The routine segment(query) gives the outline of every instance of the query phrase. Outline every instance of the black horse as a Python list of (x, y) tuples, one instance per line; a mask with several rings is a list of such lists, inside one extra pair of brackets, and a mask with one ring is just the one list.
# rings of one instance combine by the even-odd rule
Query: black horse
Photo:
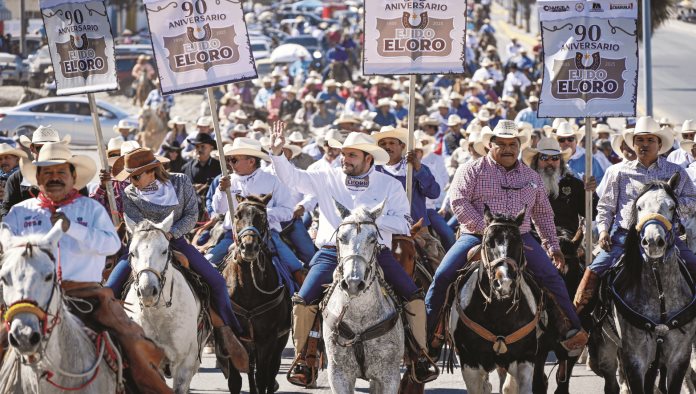
[[(249, 384), (251, 393), (266, 394), (272, 393), (277, 389), (276, 376), (280, 368), (282, 353), (288, 340), (291, 323), (291, 303), (288, 291), (279, 280), (267, 243), (270, 236), (266, 207), (272, 196), (268, 194), (261, 196), (236, 197), (238, 204), (234, 217), (234, 226), (236, 245), (235, 250), (226, 257), (222, 271), (227, 283), (234, 311), (249, 337), (244, 343), (249, 355)], [(228, 387), (231, 393), (240, 393), (242, 384), (240, 373), (231, 365), (223, 365), (223, 372), (227, 369)]]

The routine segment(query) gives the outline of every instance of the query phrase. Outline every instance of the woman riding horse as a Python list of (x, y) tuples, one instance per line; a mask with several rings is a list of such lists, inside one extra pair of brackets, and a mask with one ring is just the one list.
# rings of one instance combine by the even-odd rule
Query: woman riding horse
[[(169, 174), (161, 165), (169, 160), (155, 155), (149, 148), (139, 148), (124, 156), (124, 168), (115, 178), (120, 181), (130, 179), (131, 184), (126, 188), (123, 197), (124, 214), (136, 224), (146, 219), (157, 223), (162, 222), (173, 210), (174, 214), (174, 222), (170, 230), (166, 235), (170, 241), (172, 249), (181, 253), (187, 258), (191, 269), (200, 275), (211, 288), (211, 304), (219, 316), (212, 316), (218, 356), (231, 359), (236, 368), (245, 371), (248, 367), (248, 357), (237, 337), (242, 334), (242, 329), (233, 312), (225, 281), (218, 271), (211, 266), (201, 253), (186, 241), (183, 236), (193, 229), (198, 211), (196, 194), (189, 178), (182, 174)], [(125, 283), (132, 271), (128, 260), (121, 260), (114, 269), (106, 285), (111, 287), (116, 295), (121, 295)]]

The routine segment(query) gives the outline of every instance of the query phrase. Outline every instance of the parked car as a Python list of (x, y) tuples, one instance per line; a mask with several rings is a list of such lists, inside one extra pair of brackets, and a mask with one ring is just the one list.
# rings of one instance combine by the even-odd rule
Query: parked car
[[(14, 136), (25, 135), (31, 137), (32, 133), (41, 125), (51, 125), (59, 130), (71, 135), (73, 145), (95, 145), (96, 141), (90, 108), (86, 97), (75, 96), (63, 97), (44, 98), (19, 105), (15, 107), (0, 108), (0, 130), (5, 131)], [(113, 126), (117, 125), (120, 120), (124, 119), (136, 125), (138, 121), (137, 117), (127, 113), (105, 101), (97, 100), (97, 104), (102, 128), (105, 138), (112, 133)]]
[(12, 84), (25, 84), (28, 80), (28, 68), (20, 56), (8, 53), (4, 53), (0, 52), (0, 71), (3, 85)]
[(47, 45), (44, 45), (37, 50), (34, 54), (29, 56), (29, 86), (33, 88), (39, 88), (46, 79), (45, 70), (50, 66), (52, 66), (49, 50)]

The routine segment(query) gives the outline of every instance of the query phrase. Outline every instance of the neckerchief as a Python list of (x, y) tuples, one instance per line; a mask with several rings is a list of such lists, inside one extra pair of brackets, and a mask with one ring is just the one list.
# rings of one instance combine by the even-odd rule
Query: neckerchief
[(50, 199), (42, 192), (39, 193), (37, 197), (40, 207), (48, 209), (51, 213), (55, 213), (57, 209), (70, 204), (74, 202), (80, 195), (76, 189), (72, 189), (62, 201), (56, 202)]
[(348, 189), (352, 191), (361, 191), (367, 189), (369, 186), (369, 177), (370, 173), (374, 170), (373, 166), (368, 172), (362, 175), (358, 176), (351, 176), (347, 175), (345, 180), (345, 184)]
[(165, 206), (179, 205), (179, 201), (174, 188), (171, 182), (163, 183), (156, 179), (154, 187), (152, 184), (141, 190), (136, 189), (138, 196), (144, 200), (156, 205)]
[(19, 169), (19, 166), (16, 166), (13, 168), (8, 172), (2, 172), (4, 171), (0, 170), (0, 180), (6, 180), (14, 173)]
[(407, 167), (405, 158), (402, 158), (401, 161), (394, 165), (392, 165), (386, 164), (382, 166), (388, 173), (394, 176), (406, 176), (406, 169)]

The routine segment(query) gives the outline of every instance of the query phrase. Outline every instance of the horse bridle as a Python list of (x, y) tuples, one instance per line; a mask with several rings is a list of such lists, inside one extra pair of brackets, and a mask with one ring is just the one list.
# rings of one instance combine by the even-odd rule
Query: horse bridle
[[(149, 267), (143, 268), (142, 270), (133, 272), (133, 278), (138, 281), (141, 274), (148, 272), (154, 275), (158, 280), (159, 285), (158, 288), (158, 293), (156, 302), (149, 307), (155, 307), (159, 305), (167, 280), (166, 274), (171, 264), (172, 254), (171, 247), (168, 247), (165, 265), (161, 272)], [(173, 292), (173, 284), (174, 280), (172, 279), (170, 286), (170, 299), (165, 303), (165, 307), (168, 308), (172, 306)], [(146, 230), (138, 230), (141, 232), (158, 231), (167, 238), (167, 234), (164, 230), (157, 228), (151, 228)], [(141, 293), (139, 287), (135, 286), (136, 293), (138, 298), (141, 309), (148, 306), (143, 305), (141, 299)], [(129, 265), (132, 267), (131, 262), (133, 255), (129, 253), (128, 258)]]
[[(240, 239), (249, 233), (251, 233), (262, 241), (267, 241), (268, 235), (267, 230), (264, 235), (256, 226), (251, 225), (243, 228), (235, 233), (235, 241)], [(268, 226), (268, 221), (266, 209), (266, 205), (256, 202), (246, 200), (238, 203), (237, 209), (243, 205), (251, 205), (259, 208), (263, 215), (265, 224)], [(236, 222), (236, 220), (233, 221)]]
[[(494, 270), (503, 263), (507, 263), (509, 265), (516, 271), (518, 276), (521, 275), (521, 268), (523, 268), (525, 264), (524, 243), (520, 241), (519, 251), (521, 260), (519, 263), (510, 257), (501, 257), (494, 260), (490, 261), (488, 256), (486, 244), (490, 235), (490, 230), (495, 227), (505, 227), (517, 229), (518, 227), (514, 224), (509, 223), (491, 222), (486, 228), (483, 234), (481, 244), (481, 259), (489, 280), (490, 288), (490, 294), (486, 295), (481, 286), (480, 279), (479, 282), (479, 289), (487, 304), (488, 303), (492, 302), (492, 284), (494, 280)], [(521, 280), (515, 280), (515, 289), (513, 295), (513, 306), (516, 305), (521, 284)]]
[[(343, 270), (344, 261), (349, 258), (356, 258), (366, 262), (367, 267), (364, 278), (368, 278), (372, 273), (373, 267), (376, 263), (376, 258), (378, 253), (379, 243), (376, 243), (373, 249), (373, 254), (369, 260), (363, 256), (358, 254), (352, 254), (341, 257), (339, 241), (336, 238), (337, 267), (339, 275), (343, 275), (344, 271)], [(361, 226), (366, 225), (374, 226), (380, 239), (382, 238), (377, 225), (375, 221), (345, 221), (338, 226), (334, 234), (335, 236), (337, 234), (341, 227), (348, 225), (357, 226), (357, 233), (360, 233)], [(374, 281), (377, 275), (373, 275), (370, 283), (365, 286), (361, 293), (366, 291)]]
[[(638, 232), (641, 239), (643, 238), (647, 225), (656, 225), (663, 229), (666, 235), (665, 244), (666, 242), (666, 251), (669, 250), (675, 241), (675, 232), (673, 231), (675, 227), (672, 222), (663, 215), (656, 213), (651, 213), (642, 218), (637, 224), (635, 228)], [(644, 261), (649, 261), (654, 260), (647, 255), (644, 250), (642, 244), (639, 243), (640, 250)]]

